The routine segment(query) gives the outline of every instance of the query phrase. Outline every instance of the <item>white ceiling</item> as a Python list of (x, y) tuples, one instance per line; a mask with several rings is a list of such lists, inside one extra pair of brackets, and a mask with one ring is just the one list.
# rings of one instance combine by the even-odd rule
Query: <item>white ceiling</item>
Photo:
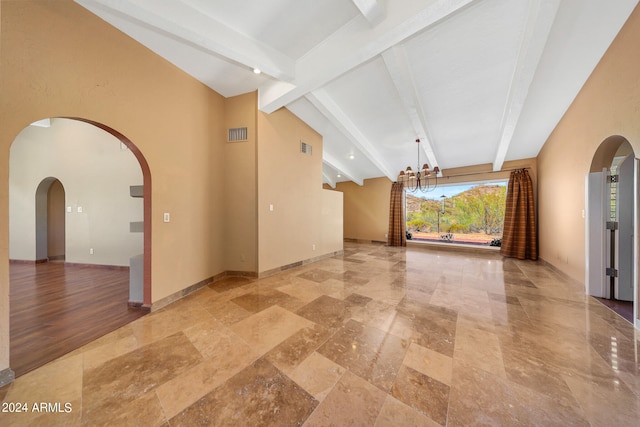
[[(79, 0), (75, 1), (226, 97), (258, 90), (260, 109), (268, 113), (285, 106), (323, 136), (323, 179), (330, 184), (351, 180), (361, 185), (364, 179), (385, 176), (394, 180), (401, 169), (418, 166), (416, 138), (421, 138), (421, 162), (443, 169), (489, 163), (498, 171), (505, 161), (535, 157), (638, 2), (636, 0), (237, 0)], [(262, 74), (252, 73), (255, 66)]]

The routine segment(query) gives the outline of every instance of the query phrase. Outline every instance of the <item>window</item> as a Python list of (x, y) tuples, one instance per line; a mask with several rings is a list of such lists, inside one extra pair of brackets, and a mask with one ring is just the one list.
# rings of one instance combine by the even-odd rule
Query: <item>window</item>
[(496, 244), (496, 239), (501, 239), (502, 235), (505, 209), (507, 180), (482, 183), (459, 184), (444, 186), (438, 186), (433, 192), (424, 194), (419, 192), (406, 194), (406, 220), (407, 230), (413, 240), (456, 242), (466, 244), (487, 245)]

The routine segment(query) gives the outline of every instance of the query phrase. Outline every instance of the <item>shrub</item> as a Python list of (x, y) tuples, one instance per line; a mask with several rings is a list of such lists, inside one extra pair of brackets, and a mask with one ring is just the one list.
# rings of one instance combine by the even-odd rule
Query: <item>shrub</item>
[(451, 224), (448, 229), (448, 232), (453, 233), (468, 233), (469, 231), (469, 226), (468, 226), (461, 224)]

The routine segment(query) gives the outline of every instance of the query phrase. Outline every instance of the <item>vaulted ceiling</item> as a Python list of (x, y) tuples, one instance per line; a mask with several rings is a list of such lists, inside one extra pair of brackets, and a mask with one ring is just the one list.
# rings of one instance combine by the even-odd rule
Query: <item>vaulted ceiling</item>
[(385, 176), (394, 181), (402, 168), (418, 166), (417, 150), (421, 150), (421, 162), (444, 169), (489, 163), (498, 171), (505, 161), (535, 157), (636, 5), (638, 0), (225, 0), (77, 0), (75, 1), (227, 98), (258, 89), (260, 110), (269, 113), (285, 106), (323, 136), (323, 180), (331, 185), (350, 180), (362, 185), (364, 179)]

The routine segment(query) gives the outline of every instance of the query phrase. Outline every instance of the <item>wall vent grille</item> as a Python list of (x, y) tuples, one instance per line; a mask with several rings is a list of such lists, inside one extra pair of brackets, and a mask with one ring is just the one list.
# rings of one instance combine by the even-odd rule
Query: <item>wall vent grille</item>
[(228, 142), (239, 142), (248, 141), (248, 134), (247, 127), (242, 127), (238, 128), (229, 128), (228, 131)]
[(312, 155), (312, 146), (309, 144), (302, 141), (301, 141), (300, 145), (300, 149), (301, 153), (308, 155)]

